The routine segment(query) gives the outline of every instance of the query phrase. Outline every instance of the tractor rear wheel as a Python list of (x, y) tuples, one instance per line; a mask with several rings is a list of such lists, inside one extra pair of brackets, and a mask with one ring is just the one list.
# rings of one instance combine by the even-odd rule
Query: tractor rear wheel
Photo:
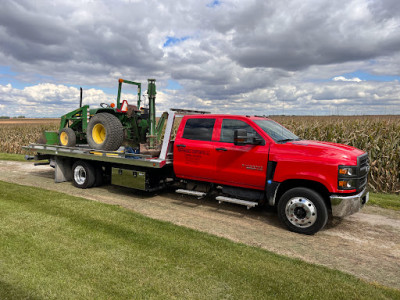
[(76, 135), (74, 131), (71, 128), (67, 127), (61, 130), (59, 134), (59, 142), (61, 146), (71, 147), (75, 147), (76, 145)]
[(115, 116), (109, 113), (99, 113), (92, 117), (89, 122), (87, 129), (87, 140), (90, 147), (97, 150), (110, 151), (114, 151), (118, 149), (121, 145), (123, 141), (124, 136), (123, 127), (119, 119)]

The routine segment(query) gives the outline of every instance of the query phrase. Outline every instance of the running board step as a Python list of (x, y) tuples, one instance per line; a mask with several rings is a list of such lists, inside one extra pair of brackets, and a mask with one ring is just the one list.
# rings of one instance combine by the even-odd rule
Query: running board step
[(198, 197), (202, 197), (206, 196), (206, 193), (202, 192), (195, 191), (189, 190), (179, 189), (175, 191), (177, 193), (189, 195)]
[(233, 198), (223, 196), (220, 196), (216, 197), (216, 201), (217, 199), (219, 203), (226, 202), (238, 204), (242, 205), (247, 206), (247, 209), (249, 209), (258, 205), (258, 203), (256, 202), (249, 201)]

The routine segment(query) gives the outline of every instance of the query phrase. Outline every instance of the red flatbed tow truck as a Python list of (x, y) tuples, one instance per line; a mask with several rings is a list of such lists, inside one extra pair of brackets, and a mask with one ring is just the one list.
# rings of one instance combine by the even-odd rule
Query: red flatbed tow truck
[[(35, 155), (27, 158), (39, 160), (48, 159), (51, 166), (55, 167), (55, 182), (72, 181), (77, 188), (87, 188), (106, 183), (147, 191), (155, 191), (171, 185), (177, 187), (176, 192), (198, 197), (213, 196), (220, 202), (228, 202), (251, 207), (268, 205), (277, 207), (278, 215), (283, 224), (291, 231), (306, 234), (314, 234), (325, 226), (329, 216), (342, 217), (355, 213), (368, 201), (367, 181), (369, 169), (368, 156), (366, 152), (346, 145), (324, 142), (302, 140), (284, 127), (269, 118), (257, 116), (219, 115), (201, 113), (193, 114), (189, 111), (172, 110), (168, 112), (168, 119), (159, 154), (144, 155), (119, 151), (102, 151), (91, 149), (86, 145), (72, 147), (38, 144), (31, 144), (25, 148), (34, 151)], [(184, 115), (177, 131), (175, 139), (171, 140), (175, 115)]]

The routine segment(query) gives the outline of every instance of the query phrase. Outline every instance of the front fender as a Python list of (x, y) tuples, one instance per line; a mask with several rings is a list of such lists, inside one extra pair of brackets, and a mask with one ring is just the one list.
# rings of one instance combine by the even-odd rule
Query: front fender
[(336, 192), (337, 188), (337, 166), (327, 165), (320, 164), (311, 162), (306, 163), (302, 162), (301, 163), (287, 162), (279, 162), (278, 161), (273, 180), (276, 182), (283, 182), (287, 180), (301, 180), (314, 181), (324, 185), (329, 192), (332, 193)]

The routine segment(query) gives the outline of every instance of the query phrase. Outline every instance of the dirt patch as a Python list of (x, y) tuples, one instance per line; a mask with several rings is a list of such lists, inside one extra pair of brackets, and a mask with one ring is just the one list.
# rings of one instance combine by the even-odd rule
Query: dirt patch
[(400, 289), (400, 212), (372, 207), (367, 207), (361, 212), (343, 219), (336, 219), (330, 220), (326, 228), (313, 236), (301, 235), (289, 232), (279, 223), (276, 213), (272, 210), (253, 209), (248, 212), (245, 207), (229, 204), (219, 204), (211, 199), (198, 200), (192, 197), (179, 195), (171, 192), (163, 192), (157, 195), (138, 192), (128, 189), (111, 186), (82, 190), (73, 187), (71, 183), (54, 183), (54, 170), (48, 166), (40, 166), (36, 167), (28, 163), (18, 162), (0, 161), (0, 180), (44, 188), (86, 198), (96, 201), (122, 206), (153, 218), (163, 220), (254, 246), (260, 247), (274, 252), (350, 273), (363, 279)]

